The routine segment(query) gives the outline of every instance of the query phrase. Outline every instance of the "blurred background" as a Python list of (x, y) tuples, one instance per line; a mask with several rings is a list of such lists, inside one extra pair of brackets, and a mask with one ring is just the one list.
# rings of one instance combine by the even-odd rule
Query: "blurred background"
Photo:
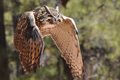
[(18, 57), (18, 53), (15, 48), (13, 42), (13, 36), (15, 27), (20, 14), (21, 14), (26, 11), (34, 9), (36, 7), (46, 5), (47, 5), (54, 8), (57, 3), (60, 7), (60, 12), (67, 16), (72, 17), (75, 21), (77, 25), (79, 32), (78, 36), (82, 53), (84, 64), (85, 72), (84, 70), (84, 75), (85, 79), (83, 80), (120, 80), (120, 37), (119, 33), (120, 29), (120, 0), (0, 0), (0, 80), (72, 80), (71, 75), (70, 73), (69, 75), (69, 69), (66, 65), (65, 61), (60, 57), (60, 53), (58, 49), (57, 49), (55, 45), (49, 37), (44, 38), (46, 45), (43, 58), (44, 62), (44, 66), (39, 68), (38, 69), (36, 73), (32, 73), (29, 75), (24, 75), (19, 71), (20, 65)]

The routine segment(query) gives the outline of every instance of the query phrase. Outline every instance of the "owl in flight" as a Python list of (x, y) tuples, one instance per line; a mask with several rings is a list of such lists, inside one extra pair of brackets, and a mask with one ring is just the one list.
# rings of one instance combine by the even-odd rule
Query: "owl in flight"
[(14, 43), (15, 47), (19, 53), (19, 57), (23, 70), (28, 73), (32, 71), (36, 71), (37, 67), (42, 63), (42, 60), (41, 59), (43, 54), (44, 48), (44, 43), (43, 38), (46, 36), (50, 36), (57, 47), (60, 51), (61, 52), (60, 54), (61, 56), (66, 62), (71, 71), (72, 76), (75, 78), (81, 78), (81, 77), (83, 73), (83, 65), (81, 53), (79, 43), (77, 33), (78, 35), (78, 31), (75, 23), (73, 19), (69, 17), (65, 16), (58, 11), (58, 7), (57, 9), (46, 6), (42, 7), (33, 9), (35, 10), (28, 11), (23, 13), (19, 19), (15, 30), (14, 37)]

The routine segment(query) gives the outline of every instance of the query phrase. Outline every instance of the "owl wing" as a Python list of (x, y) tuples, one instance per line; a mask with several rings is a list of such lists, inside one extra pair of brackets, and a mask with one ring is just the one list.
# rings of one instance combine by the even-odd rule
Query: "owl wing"
[(79, 45), (79, 43), (77, 35), (77, 30), (74, 20), (68, 17), (63, 16), (65, 17), (64, 18), (63, 22), (60, 23), (55, 26), (57, 27), (55, 27), (52, 29), (51, 29), (50, 33), (53, 40), (57, 46), (61, 53), (61, 55), (64, 59), (68, 65), (71, 70), (71, 72), (74, 78), (81, 78), (82, 73), (83, 69), (83, 64), (82, 60), (81, 53)]
[(16, 48), (19, 52), (19, 56), (22, 67), (25, 72), (37, 71), (36, 70), (36, 69), (39, 65), (40, 61), (40, 56), (43, 54), (44, 44), (41, 33), (40, 32), (35, 23), (35, 21), (33, 13), (29, 12), (24, 14), (23, 14), (21, 18), (19, 20), (17, 24), (16, 30), (14, 36), (14, 43)]

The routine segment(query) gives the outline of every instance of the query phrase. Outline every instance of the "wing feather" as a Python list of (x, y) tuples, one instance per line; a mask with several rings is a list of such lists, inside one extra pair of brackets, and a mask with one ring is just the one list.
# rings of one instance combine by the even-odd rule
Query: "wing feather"
[(78, 38), (75, 31), (75, 27), (73, 23), (73, 21), (70, 21), (72, 20), (68, 18), (66, 19), (62, 22), (57, 25), (56, 26), (55, 28), (51, 29), (50, 34), (51, 32), (51, 36), (53, 40), (61, 52), (61, 56), (65, 59), (66, 62), (69, 66), (71, 70), (71, 72), (73, 76), (74, 77), (78, 77), (80, 78), (82, 74), (83, 67), (82, 56), (81, 58), (81, 53), (79, 45)]
[[(43, 54), (44, 44), (41, 33), (40, 33), (39, 29), (36, 28), (31, 30), (32, 29), (29, 29), (31, 25), (32, 24), (27, 21), (30, 20), (26, 18), (28, 18), (28, 14), (25, 13), (20, 19), (17, 25), (16, 30), (14, 36), (14, 43), (16, 48), (19, 52), (19, 55), (22, 67), (26, 73), (27, 72), (35, 71), (38, 66), (39, 66), (40, 60), (40, 56)], [(32, 16), (31, 18), (34, 19), (31, 21), (35, 23), (34, 17), (32, 13), (31, 17)], [(34, 26), (33, 24), (32, 26)]]

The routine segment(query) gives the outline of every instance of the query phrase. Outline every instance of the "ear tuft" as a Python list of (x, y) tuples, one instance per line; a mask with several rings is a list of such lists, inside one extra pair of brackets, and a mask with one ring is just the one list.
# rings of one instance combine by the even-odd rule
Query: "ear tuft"
[(59, 6), (56, 6), (55, 10), (56, 9), (59, 13)]

